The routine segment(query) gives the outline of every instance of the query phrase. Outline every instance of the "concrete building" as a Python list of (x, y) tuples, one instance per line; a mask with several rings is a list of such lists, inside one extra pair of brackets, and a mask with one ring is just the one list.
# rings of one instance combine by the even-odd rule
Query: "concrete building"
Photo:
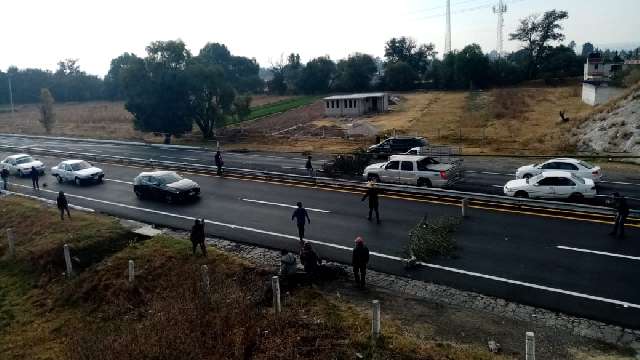
[(325, 114), (330, 117), (359, 116), (369, 113), (375, 113), (387, 111), (389, 106), (389, 94), (381, 92), (379, 93), (368, 93), (332, 96), (324, 98), (325, 106)]
[(621, 62), (616, 62), (606, 63), (600, 53), (596, 52), (588, 55), (587, 61), (584, 66), (584, 76), (582, 90), (582, 101), (587, 104), (594, 106), (602, 104), (622, 94), (624, 90), (610, 85), (610, 81), (615, 73), (623, 69), (623, 67), (628, 66)]
[(610, 80), (613, 75), (618, 71), (622, 69), (624, 63), (620, 62), (616, 62), (606, 63), (605, 62), (601, 54), (597, 52), (588, 55), (587, 61), (584, 66), (584, 81), (605, 81)]

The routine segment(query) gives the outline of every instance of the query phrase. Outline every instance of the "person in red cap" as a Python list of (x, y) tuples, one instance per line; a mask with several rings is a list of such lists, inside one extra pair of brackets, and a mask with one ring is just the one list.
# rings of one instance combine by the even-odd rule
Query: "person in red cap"
[(365, 281), (366, 269), (369, 259), (369, 249), (365, 246), (364, 241), (362, 237), (358, 236), (355, 240), (356, 245), (353, 250), (352, 257), (352, 263), (355, 280), (357, 285), (361, 288), (365, 288)]

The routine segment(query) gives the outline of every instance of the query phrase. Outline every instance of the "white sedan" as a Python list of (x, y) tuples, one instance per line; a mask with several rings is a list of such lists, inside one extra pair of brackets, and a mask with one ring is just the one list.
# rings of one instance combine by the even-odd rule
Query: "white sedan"
[(517, 169), (516, 174), (517, 179), (533, 177), (547, 171), (565, 171), (573, 174), (581, 178), (591, 179), (597, 182), (601, 180), (603, 175), (601, 168), (577, 159), (567, 158), (555, 158), (539, 164), (534, 164), (523, 166)]
[(72, 181), (76, 184), (79, 185), (86, 182), (102, 182), (104, 175), (102, 169), (93, 166), (87, 162), (82, 160), (66, 160), (51, 168), (51, 172), (52, 176), (56, 177), (59, 183), (66, 181)]
[(9, 156), (0, 162), (0, 169), (7, 169), (10, 174), (14, 174), (21, 177), (23, 176), (30, 175), (33, 167), (42, 175), (44, 174), (45, 170), (44, 164), (40, 161), (34, 159), (30, 155), (26, 154), (18, 154)]
[(518, 179), (507, 182), (503, 189), (505, 195), (523, 198), (546, 198), (569, 199), (576, 201), (586, 198), (592, 198), (596, 196), (596, 189), (594, 181), (589, 179), (580, 178), (566, 171), (545, 171), (539, 175), (525, 179)]

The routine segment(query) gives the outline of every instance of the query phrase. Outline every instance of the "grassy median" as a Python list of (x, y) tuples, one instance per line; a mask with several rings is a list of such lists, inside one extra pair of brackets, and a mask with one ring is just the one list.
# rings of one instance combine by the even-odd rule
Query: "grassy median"
[[(392, 320), (385, 321), (381, 338), (374, 344), (369, 337), (370, 323), (369, 314), (341, 300), (329, 298), (313, 287), (296, 290), (286, 297), (282, 315), (276, 317), (271, 310), (270, 279), (271, 271), (210, 247), (208, 258), (190, 256), (190, 243), (182, 239), (161, 236), (146, 240), (138, 238), (120, 226), (117, 220), (106, 216), (74, 212), (72, 221), (60, 221), (56, 210), (37, 202), (5, 196), (0, 201), (0, 228), (3, 234), (0, 249), (0, 351), (3, 359), (253, 359), (352, 359), (488, 359), (494, 356), (474, 347), (417, 339)], [(65, 242), (71, 246), (75, 274), (70, 280), (65, 277), (62, 247)], [(15, 228), (17, 251), (15, 260), (4, 257), (8, 252), (4, 236), (8, 227)], [(212, 291), (205, 297), (200, 281), (201, 266), (208, 265)], [(135, 261), (136, 275), (134, 284), (127, 281), (127, 264), (130, 259)]]

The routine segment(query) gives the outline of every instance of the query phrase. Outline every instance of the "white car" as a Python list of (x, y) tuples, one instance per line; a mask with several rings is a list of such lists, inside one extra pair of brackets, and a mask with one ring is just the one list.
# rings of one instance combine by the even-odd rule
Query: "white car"
[(82, 160), (66, 160), (51, 168), (51, 172), (52, 176), (56, 177), (59, 183), (67, 181), (73, 181), (75, 184), (80, 185), (86, 182), (102, 182), (104, 177), (104, 172), (99, 168), (93, 166), (87, 162)]
[(441, 163), (434, 159), (428, 156), (406, 155), (393, 155), (387, 162), (374, 164), (367, 166), (364, 171), (363, 176), (366, 180), (372, 180), (387, 183), (395, 183), (418, 186), (431, 187), (442, 187), (450, 185), (462, 179), (463, 175), (463, 170), (459, 163)]
[(581, 200), (585, 198), (592, 198), (596, 196), (596, 188), (593, 180), (581, 178), (575, 175), (565, 171), (546, 171), (538, 175), (528, 178), (518, 179), (507, 182), (503, 189), (505, 195), (523, 198), (553, 198), (577, 200)]
[(18, 154), (9, 156), (0, 162), (0, 169), (7, 169), (10, 174), (14, 174), (21, 177), (23, 176), (30, 175), (33, 167), (42, 175), (45, 173), (45, 169), (44, 164), (40, 161), (33, 159), (33, 157), (27, 154)]
[(569, 158), (555, 158), (539, 164), (534, 164), (523, 166), (517, 169), (516, 174), (517, 179), (533, 177), (543, 172), (550, 171), (567, 171), (581, 178), (591, 179), (598, 183), (601, 180), (603, 175), (601, 168), (580, 160)]

